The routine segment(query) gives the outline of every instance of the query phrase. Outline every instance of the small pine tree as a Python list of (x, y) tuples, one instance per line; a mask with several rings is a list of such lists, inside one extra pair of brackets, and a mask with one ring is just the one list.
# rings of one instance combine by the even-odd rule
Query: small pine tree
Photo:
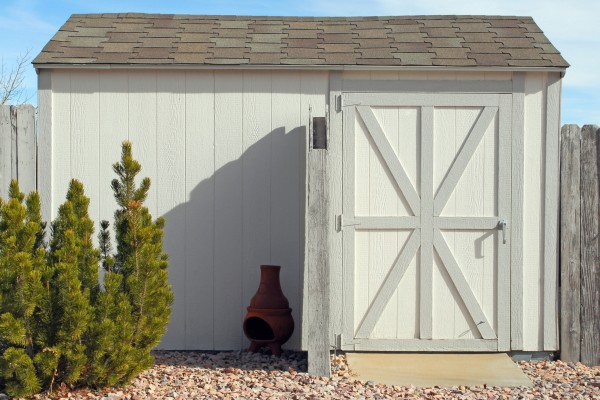
[[(105, 315), (113, 315), (112, 320), (120, 324), (119, 330), (128, 334), (120, 345), (122, 349), (117, 354), (128, 362), (116, 362), (123, 368), (119, 370), (120, 376), (110, 378), (124, 384), (154, 363), (150, 350), (157, 345), (165, 331), (169, 318), (173, 296), (167, 273), (167, 256), (162, 250), (164, 219), (160, 218), (154, 222), (147, 208), (143, 206), (150, 187), (150, 178), (144, 178), (138, 188), (135, 180), (141, 169), (140, 163), (133, 159), (131, 143), (123, 142), (121, 161), (113, 165), (113, 169), (119, 178), (112, 181), (112, 186), (119, 208), (115, 213), (117, 252), (114, 258), (110, 257), (109, 236), (107, 232), (108, 224), (104, 223), (99, 237), (103, 263), (106, 270), (105, 280), (106, 294), (111, 290), (118, 292), (117, 286), (121, 286), (131, 308), (129, 321), (125, 320), (127, 309), (125, 298), (112, 295), (113, 304), (108, 304), (103, 308)], [(110, 359), (104, 363), (114, 364)], [(104, 341), (98, 337), (97, 342)]]
[(42, 383), (38, 377), (34, 362), (36, 351), (43, 343), (44, 335), (36, 331), (36, 312), (43, 303), (44, 295), (43, 277), (44, 251), (38, 247), (40, 234), (39, 197), (33, 194), (27, 199), (27, 203), (23, 204), (24, 196), (16, 181), (11, 181), (8, 202), (0, 201), (0, 338), (0, 371), (6, 390), (10, 395), (18, 397), (34, 394), (40, 390)]
[(99, 236), (99, 241), (102, 265), (106, 272), (104, 278), (104, 290), (99, 293), (96, 304), (94, 321), (90, 330), (90, 349), (89, 353), (90, 369), (87, 378), (88, 384), (94, 386), (112, 386), (124, 383), (132, 368), (132, 362), (134, 358), (135, 350), (131, 343), (131, 338), (133, 334), (132, 309), (129, 298), (123, 289), (123, 275), (114, 271), (115, 261), (111, 254), (112, 248), (110, 240), (109, 225), (108, 221), (102, 221)]
[(94, 247), (91, 238), (93, 234), (93, 224), (88, 214), (89, 199), (85, 196), (82, 183), (72, 179), (69, 188), (66, 202), (60, 206), (57, 219), (53, 223), (53, 233), (50, 248), (50, 265), (56, 269), (51, 284), (53, 289), (52, 298), (53, 311), (52, 315), (55, 326), (51, 340), (53, 350), (60, 356), (59, 366), (60, 374), (59, 379), (67, 383), (77, 383), (87, 363), (86, 350), (87, 333), (93, 316), (93, 302), (99, 290), (98, 273), (99, 252)]
[(160, 218), (153, 222), (148, 208), (143, 206), (150, 187), (150, 178), (144, 178), (138, 188), (134, 180), (141, 170), (139, 162), (133, 159), (131, 142), (123, 142), (121, 162), (114, 164), (113, 169), (119, 178), (112, 181), (113, 190), (120, 209), (115, 212), (115, 217), (117, 245), (116, 268), (124, 277), (125, 291), (129, 294), (133, 309), (134, 333), (131, 341), (135, 348), (148, 352), (148, 357), (144, 356), (146, 364), (153, 361), (149, 355), (149, 351), (158, 344), (166, 329), (170, 314), (170, 307), (173, 301), (173, 294), (168, 280), (167, 267), (167, 255), (162, 250), (164, 219)]

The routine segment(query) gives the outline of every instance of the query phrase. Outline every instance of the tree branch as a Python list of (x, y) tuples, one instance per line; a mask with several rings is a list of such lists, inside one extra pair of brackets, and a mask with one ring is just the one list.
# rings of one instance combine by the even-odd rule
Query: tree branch
[(3, 58), (0, 64), (0, 105), (3, 105), (11, 103), (19, 105), (28, 100), (28, 99), (21, 101), (24, 93), (24, 88), (23, 84), (25, 79), (26, 67), (30, 59), (30, 54), (31, 50), (27, 50), (25, 54), (19, 55), (11, 68), (7, 70)]

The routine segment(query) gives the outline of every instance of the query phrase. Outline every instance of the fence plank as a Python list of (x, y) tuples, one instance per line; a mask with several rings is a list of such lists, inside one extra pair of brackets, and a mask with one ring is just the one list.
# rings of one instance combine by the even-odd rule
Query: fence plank
[(36, 150), (36, 133), (35, 124), (36, 122), (35, 109), (32, 105), (22, 105), (17, 109), (16, 116), (17, 138), (17, 158), (16, 156), (17, 174), (21, 191), (25, 193), (29, 193), (37, 189), (36, 180), (36, 163), (37, 159)]
[(598, 126), (592, 125), (586, 125), (582, 127), (581, 158), (581, 244), (582, 248), (581, 255), (581, 362), (588, 365), (600, 365), (600, 360), (600, 301), (600, 257), (598, 249), (599, 241), (599, 219), (598, 150)]
[(10, 110), (10, 106), (0, 106), (0, 198), (6, 199), (8, 196), (8, 187), (12, 177), (11, 166), (12, 162), (11, 147), (11, 133)]
[(17, 164), (17, 114), (16, 116), (17, 109), (14, 105), (9, 107), (10, 123), (11, 149), (11, 175), (12, 179), (18, 179)]
[(578, 362), (580, 357), (580, 264), (580, 167), (581, 133), (580, 128), (576, 125), (566, 125), (562, 127), (561, 162), (561, 213), (560, 217), (561, 249), (561, 340), (560, 347), (562, 360), (568, 362)]
[(12, 179), (19, 179), (21, 191), (27, 193), (36, 190), (36, 149), (35, 108), (30, 105), (23, 105), (19, 107), (11, 106), (0, 106), (0, 197), (7, 198), (9, 184)]

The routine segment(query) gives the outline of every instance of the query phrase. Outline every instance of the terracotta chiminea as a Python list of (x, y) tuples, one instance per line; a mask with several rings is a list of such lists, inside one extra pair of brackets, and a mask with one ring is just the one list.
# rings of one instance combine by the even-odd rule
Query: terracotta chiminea
[(282, 291), (279, 278), (280, 266), (270, 265), (261, 265), (261, 278), (258, 290), (252, 299), (248, 308), (248, 312), (244, 318), (243, 329), (246, 336), (251, 342), (249, 349), (250, 352), (256, 352), (261, 346), (268, 346), (273, 354), (278, 356), (281, 355), (281, 345), (285, 343), (291, 336), (294, 328), (294, 323), (288, 301)]

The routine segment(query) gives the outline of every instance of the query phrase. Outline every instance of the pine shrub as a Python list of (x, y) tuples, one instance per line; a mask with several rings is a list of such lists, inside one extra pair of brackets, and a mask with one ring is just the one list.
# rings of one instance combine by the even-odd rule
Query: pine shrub
[(0, 375), (7, 392), (11, 395), (17, 397), (28, 395), (39, 391), (42, 387), (43, 374), (37, 374), (36, 359), (43, 369), (48, 360), (36, 357), (40, 347), (46, 346), (45, 335), (37, 330), (37, 311), (45, 305), (44, 297), (48, 296), (44, 289), (43, 277), (47, 275), (44, 248), (38, 247), (41, 228), (39, 210), (39, 196), (33, 192), (24, 204), (25, 195), (21, 193), (17, 182), (13, 181), (10, 186), (8, 202), (0, 201), (0, 354)]
[[(144, 203), (150, 187), (150, 179), (144, 178), (137, 187), (136, 178), (142, 167), (133, 157), (131, 143), (124, 142), (121, 161), (112, 166), (118, 177), (111, 184), (119, 207), (115, 213), (116, 253), (113, 254), (108, 221), (102, 221), (98, 237), (99, 249), (93, 245), (94, 225), (88, 213), (89, 199), (85, 196), (83, 184), (75, 180), (71, 181), (65, 201), (51, 225), (49, 244), (45, 239), (45, 223), (41, 221), (39, 196), (34, 191), (26, 199), (15, 180), (11, 183), (8, 201), (0, 200), (0, 389), (15, 397), (28, 396), (63, 383), (73, 387), (84, 385), (95, 387), (123, 385), (154, 363), (150, 350), (157, 345), (166, 329), (173, 297), (167, 274), (167, 257), (162, 248), (164, 219), (154, 221)], [(99, 281), (99, 264), (105, 271), (102, 286)]]

